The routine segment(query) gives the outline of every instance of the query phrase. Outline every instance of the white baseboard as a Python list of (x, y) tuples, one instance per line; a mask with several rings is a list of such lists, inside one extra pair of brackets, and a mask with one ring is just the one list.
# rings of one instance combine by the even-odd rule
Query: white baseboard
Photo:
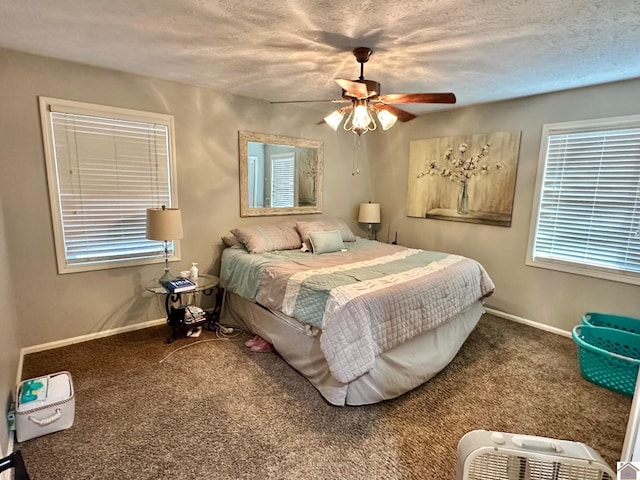
[(484, 309), (487, 313), (519, 323), (534, 327), (545, 331), (567, 337), (571, 338), (571, 332), (567, 331), (554, 327), (531, 320), (520, 317), (514, 315), (490, 308), (484, 306)]
[(61, 347), (96, 339), (123, 333), (142, 329), (166, 323), (166, 318), (162, 318), (148, 321), (136, 324), (88, 334), (61, 340), (33, 346), (25, 347), (21, 349), (21, 354), (24, 355)]
[[(161, 318), (136, 324), (88, 334), (48, 343), (21, 348), (19, 356), (16, 380), (16, 385), (18, 385), (22, 379), (22, 373), (24, 357), (25, 355), (83, 342), (105, 337), (127, 332), (134, 331), (166, 323), (166, 318)], [(0, 447), (0, 458), (10, 455), (14, 450), (14, 435), (11, 431), (6, 454)], [(8, 470), (0, 473), (0, 480), (11, 480), (13, 477), (13, 470)]]
[(61, 347), (105, 337), (127, 332), (138, 330), (166, 323), (166, 318), (161, 318), (140, 323), (79, 336), (61, 340), (22, 348), (20, 351), (18, 368), (16, 381), (16, 385), (20, 382), (22, 378), (23, 360), (25, 355)]

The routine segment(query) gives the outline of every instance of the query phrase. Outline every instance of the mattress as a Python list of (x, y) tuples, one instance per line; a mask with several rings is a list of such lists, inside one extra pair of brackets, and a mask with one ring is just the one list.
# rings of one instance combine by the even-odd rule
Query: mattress
[(440, 326), (423, 333), (381, 354), (375, 359), (373, 367), (368, 372), (349, 382), (341, 382), (332, 375), (320, 346), (319, 337), (321, 332), (279, 312), (272, 312), (264, 307), (225, 290), (221, 322), (226, 325), (236, 325), (245, 330), (261, 336), (274, 345), (275, 349), (285, 361), (307, 379), (318, 391), (327, 402), (337, 406), (350, 405), (354, 406), (371, 404), (397, 397), (423, 384), (432, 378), (451, 362), (483, 314), (482, 301), (475, 302)]
[(483, 313), (482, 300), (493, 292), (494, 284), (480, 263), (464, 257), (385, 244), (358, 238), (355, 242), (345, 242), (345, 251), (319, 255), (290, 250), (251, 254), (241, 247), (228, 248), (222, 253), (221, 286), (226, 289), (221, 322), (237, 325), (264, 338), (272, 344), (283, 359), (309, 380), (327, 401), (335, 405), (364, 405), (396, 397), (431, 379), (453, 359)]
[(354, 380), (373, 369), (376, 358), (413, 338), (442, 325), (493, 292), (494, 285), (485, 270), (479, 263), (465, 257), (402, 247), (360, 239), (355, 242), (348, 242), (346, 251), (320, 255), (295, 251), (281, 251), (262, 254), (250, 254), (242, 248), (229, 248), (222, 253), (221, 285), (229, 292), (295, 319), (306, 328), (319, 331), (320, 348), (333, 377), (344, 384)]

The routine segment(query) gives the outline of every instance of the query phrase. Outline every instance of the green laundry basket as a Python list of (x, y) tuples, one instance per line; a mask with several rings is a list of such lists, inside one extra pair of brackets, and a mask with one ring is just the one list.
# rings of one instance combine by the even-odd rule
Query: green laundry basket
[(640, 334), (640, 319), (624, 316), (593, 312), (589, 312), (584, 314), (582, 318), (583, 323), (587, 325), (613, 328), (633, 333)]
[(640, 365), (640, 334), (633, 333), (614, 328), (604, 327), (583, 324), (575, 326), (572, 332), (572, 336), (578, 348), (578, 360), (581, 373), (585, 379), (614, 391), (633, 396)]

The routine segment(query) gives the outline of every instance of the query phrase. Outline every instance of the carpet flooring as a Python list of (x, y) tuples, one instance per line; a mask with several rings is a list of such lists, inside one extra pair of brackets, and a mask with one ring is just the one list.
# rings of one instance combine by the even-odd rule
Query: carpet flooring
[(327, 404), (312, 386), (275, 353), (253, 353), (244, 346), (244, 333), (234, 340), (219, 340), (212, 331), (195, 338), (182, 338), (170, 345), (165, 343), (169, 327), (160, 326), (28, 355), (24, 359), (23, 379), (64, 370), (72, 373), (76, 394), (76, 423), (69, 429), (17, 444), (32, 479), (439, 479), (455, 478), (457, 441), (468, 431), (482, 429), (528, 434), (583, 442), (595, 449), (614, 470), (622, 448), (631, 398), (589, 383), (580, 376), (573, 340), (485, 314), (453, 362), (432, 380), (399, 398), (369, 406), (337, 407)]

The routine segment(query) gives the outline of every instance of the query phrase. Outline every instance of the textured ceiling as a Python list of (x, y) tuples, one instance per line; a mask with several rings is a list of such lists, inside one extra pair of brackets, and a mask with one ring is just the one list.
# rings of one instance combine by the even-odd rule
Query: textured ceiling
[[(339, 98), (340, 88), (332, 81), (336, 77), (356, 79), (360, 70), (350, 50), (363, 45), (375, 51), (365, 66), (365, 77), (382, 83), (382, 93), (454, 92), (461, 106), (640, 77), (640, 5), (637, 0), (379, 0), (338, 1), (334, 0), (107, 0), (0, 0), (0, 46), (52, 57), (208, 87), (216, 90), (271, 101), (326, 99)], [(412, 106), (407, 109), (417, 114), (433, 110), (434, 106)], [(331, 110), (331, 104), (320, 104), (320, 108)]]

